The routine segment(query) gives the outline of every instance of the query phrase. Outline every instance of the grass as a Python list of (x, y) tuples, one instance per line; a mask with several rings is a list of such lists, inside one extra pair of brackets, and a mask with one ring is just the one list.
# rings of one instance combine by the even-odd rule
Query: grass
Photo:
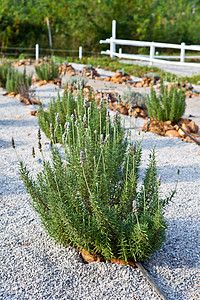
[(137, 77), (142, 77), (146, 74), (150, 72), (156, 73), (160, 75), (161, 78), (165, 81), (166, 81), (170, 82), (180, 80), (178, 81), (182, 82), (186, 80), (191, 83), (198, 83), (196, 82), (200, 80), (200, 75), (195, 76), (191, 77), (178, 77), (178, 76), (174, 74), (168, 73), (156, 67), (141, 66), (129, 63), (123, 63), (121, 62), (117, 59), (110, 59), (112, 58), (105, 56), (101, 56), (103, 57), (84, 57), (81, 61), (78, 59), (72, 59), (68, 58), (69, 62), (79, 63), (86, 64), (90, 64), (94, 66), (92, 67), (96, 67), (98, 66), (105, 70), (116, 71), (120, 69), (124, 69), (124, 71), (130, 75)]
[[(100, 66), (101, 68), (106, 70), (115, 71), (119, 69), (124, 69), (125, 72), (131, 75), (138, 77), (142, 77), (147, 73), (151, 72), (158, 73), (161, 77), (164, 80), (170, 82), (179, 80), (178, 81), (182, 82), (187, 81), (194, 84), (198, 83), (199, 80), (200, 82), (200, 75), (195, 75), (190, 77), (188, 76), (181, 77), (174, 74), (168, 73), (163, 71), (158, 68), (155, 67), (141, 66), (133, 64), (129, 64), (121, 63), (118, 59), (114, 59), (114, 60), (109, 57), (105, 56), (100, 56), (102, 57), (84, 57), (81, 61), (77, 58), (65, 57), (55, 57), (55, 62), (60, 63), (66, 62), (70, 62), (85, 64), (90, 64), (94, 67)], [(12, 62), (20, 60), (18, 59), (8, 58)]]
[[(134, 65), (136, 64), (126, 64), (121, 62), (117, 59), (112, 59), (109, 57), (101, 56), (103, 57), (85, 57), (80, 61), (76, 59), (70, 60), (77, 63), (90, 64), (94, 67), (100, 66), (102, 69), (114, 71), (121, 69), (124, 69), (125, 72), (131, 75), (138, 77), (143, 77), (146, 73), (151, 72), (158, 73), (159, 75), (166, 76), (167, 73), (164, 72), (157, 68), (153, 67)], [(169, 74), (170, 76), (171, 78), (171, 74)]]

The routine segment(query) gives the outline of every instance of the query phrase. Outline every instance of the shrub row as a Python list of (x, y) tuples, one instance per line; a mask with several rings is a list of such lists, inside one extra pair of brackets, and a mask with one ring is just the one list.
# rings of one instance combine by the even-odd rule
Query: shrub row
[(9, 64), (4, 62), (3, 62), (1, 66), (0, 67), (0, 86), (4, 87), (7, 91), (8, 92), (14, 92), (18, 93), (20, 89), (21, 86), (26, 86), (27, 88), (30, 87), (31, 83), (31, 80), (32, 76), (27, 76), (26, 74), (26, 70), (25, 68), (23, 73), (22, 73), (17, 70)]

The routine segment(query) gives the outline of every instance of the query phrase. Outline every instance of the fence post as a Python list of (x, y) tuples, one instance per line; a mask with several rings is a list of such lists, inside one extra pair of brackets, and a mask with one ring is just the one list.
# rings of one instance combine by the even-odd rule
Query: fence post
[(185, 44), (183, 41), (181, 44), (181, 49), (180, 58), (180, 62), (184, 62), (185, 58)]
[(116, 51), (116, 47), (115, 42), (111, 41), (114, 39), (116, 39), (116, 20), (112, 20), (112, 36), (110, 40), (111, 40), (110, 43), (110, 57), (113, 58), (114, 58), (113, 52), (114, 54)]
[(79, 46), (79, 60), (82, 60), (82, 46)]
[(36, 44), (35, 49), (35, 59), (38, 60), (39, 58), (39, 44)]
[(121, 59), (122, 49), (123, 48), (119, 48), (119, 53)]
[(150, 47), (150, 66), (153, 66), (153, 61), (155, 53), (155, 47), (153, 43), (153, 41)]

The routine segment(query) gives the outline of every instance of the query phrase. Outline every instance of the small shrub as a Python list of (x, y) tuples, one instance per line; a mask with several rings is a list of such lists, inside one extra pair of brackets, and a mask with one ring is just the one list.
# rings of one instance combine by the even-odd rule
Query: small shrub
[(28, 99), (28, 100), (32, 101), (32, 98), (36, 97), (35, 96), (35, 90), (31, 88), (32, 87), (28, 84), (30, 83), (26, 83), (22, 82), (21, 83), (18, 87), (18, 91), (22, 98)]
[(21, 53), (18, 58), (19, 60), (23, 60), (27, 58), (27, 55), (23, 53)]
[[(81, 88), (77, 91), (77, 96), (74, 96), (72, 92), (67, 92), (66, 89), (62, 98), (58, 94), (58, 98), (56, 100), (55, 98), (50, 101), (49, 109), (45, 112), (41, 102), (40, 104), (39, 102), (38, 121), (40, 128), (44, 131), (45, 135), (49, 138), (55, 143), (57, 142), (62, 143), (65, 136), (65, 132), (67, 127), (71, 127), (77, 115), (79, 119), (85, 120), (85, 126), (90, 122), (90, 127), (92, 131), (91, 135), (94, 140), (95, 138), (94, 131), (102, 132), (102, 134), (106, 135), (106, 123), (108, 120), (107, 116), (107, 111), (104, 105), (100, 104), (100, 108), (97, 107), (95, 99), (91, 96), (90, 101), (87, 101), (83, 92)], [(76, 130), (72, 132), (71, 129), (67, 138), (74, 139), (73, 134), (77, 135), (78, 134)], [(101, 110), (101, 114), (99, 114), (99, 110)], [(80, 84), (77, 85), (80, 86)], [(76, 121), (79, 122), (79, 120)]]
[(10, 92), (14, 92), (18, 93), (19, 91), (19, 87), (22, 85), (30, 86), (31, 84), (31, 80), (32, 76), (26, 76), (26, 70), (24, 67), (24, 72), (22, 73), (17, 70), (13, 68), (12, 68), (10, 72), (10, 73), (7, 74), (6, 86), (5, 86), (7, 91)]
[(52, 80), (56, 78), (59, 78), (59, 69), (57, 65), (56, 65), (54, 61), (49, 62), (51, 63), (42, 62), (41, 65), (37, 66), (35, 66), (35, 70), (37, 75), (40, 80), (44, 80), (48, 81)]
[(122, 101), (125, 106), (125, 104), (129, 104), (129, 106), (133, 108), (136, 107), (140, 107), (145, 108), (146, 106), (146, 95), (143, 95), (131, 89), (131, 88), (128, 84), (128, 90), (124, 91), (122, 95)]
[[(32, 177), (24, 163), (20, 160), (20, 174), (26, 188), (33, 200), (33, 206), (40, 216), (42, 222), (49, 234), (60, 244), (69, 245), (102, 255), (107, 260), (117, 257), (127, 262), (128, 259), (141, 260), (149, 258), (150, 254), (160, 247), (164, 239), (165, 223), (163, 216), (163, 208), (173, 196), (174, 192), (168, 197), (162, 200), (159, 194), (159, 186), (160, 182), (157, 177), (155, 150), (150, 154), (148, 166), (142, 184), (138, 184), (139, 168), (141, 161), (141, 142), (132, 143), (126, 138), (124, 129), (116, 112), (112, 123), (108, 114), (104, 132), (102, 126), (97, 123), (92, 129), (91, 125), (92, 117), (94, 107), (88, 103), (79, 110), (90, 109), (86, 118), (80, 118), (81, 113), (76, 115), (69, 127), (65, 129), (66, 138), (65, 151), (65, 159), (62, 159), (56, 147), (52, 146), (52, 162), (46, 161), (42, 150), (40, 129), (38, 133), (38, 146), (43, 158), (43, 169), (36, 178)], [(100, 122), (102, 119), (103, 105), (98, 111)], [(70, 138), (70, 131), (75, 138)]]
[(10, 75), (11, 69), (14, 69), (9, 63), (3, 62), (1, 66), (0, 67), (0, 86), (5, 88), (8, 75), (9, 73)]
[(88, 81), (89, 80), (85, 77), (78, 75), (74, 76), (69, 76), (71, 77), (67, 80), (66, 85), (69, 86), (73, 86), (79, 89), (82, 87), (85, 87)]
[(148, 115), (153, 119), (161, 121), (165, 121), (169, 120), (172, 122), (178, 121), (184, 113), (185, 111), (186, 106), (185, 97), (185, 93), (181, 90), (178, 91), (178, 86), (174, 85), (176, 86), (171, 87), (170, 91), (168, 93), (167, 87), (163, 85), (163, 83), (162, 82), (159, 96), (157, 96), (155, 91), (152, 87), (150, 96), (151, 97), (147, 96), (147, 105)]
[(121, 74), (123, 76), (127, 75), (127, 74), (124, 69), (124, 68), (120, 69), (117, 69), (116, 72), (117, 73)]
[(90, 64), (86, 64), (88, 65), (85, 65), (83, 69), (86, 70), (93, 70), (95, 68)]
[(146, 74), (144, 74), (144, 78), (145, 77), (151, 78), (151, 80), (155, 81), (155, 82), (159, 80), (160, 80), (160, 75), (157, 73), (149, 72)]

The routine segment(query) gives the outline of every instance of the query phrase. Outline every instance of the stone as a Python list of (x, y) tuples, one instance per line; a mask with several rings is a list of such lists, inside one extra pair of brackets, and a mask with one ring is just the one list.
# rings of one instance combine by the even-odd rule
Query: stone
[(128, 110), (125, 106), (120, 109), (120, 114), (127, 115), (128, 115)]
[(170, 130), (174, 130), (174, 129), (173, 125), (167, 125), (164, 121), (164, 130), (166, 131)]
[(179, 133), (180, 137), (185, 138), (186, 136), (186, 135), (179, 127), (178, 131), (178, 135)]
[(190, 121), (188, 124), (188, 126), (191, 132), (193, 133), (197, 133), (199, 130), (198, 124), (197, 126), (194, 121)]
[(167, 130), (165, 134), (165, 136), (170, 137), (180, 137), (178, 132), (175, 130)]
[(39, 81), (38, 83), (37, 81), (38, 86), (40, 87), (44, 85), (43, 81)]
[(109, 108), (114, 111), (116, 111), (118, 108), (118, 103), (116, 102), (110, 102), (109, 104)]
[(95, 261), (99, 261), (100, 262), (104, 261), (104, 258), (100, 255), (96, 254), (92, 252), (90, 253), (82, 249), (78, 249), (80, 252), (82, 257), (85, 262), (90, 263)]
[(172, 127), (174, 127), (174, 129), (178, 131), (179, 130), (179, 126), (176, 124)]
[(28, 113), (32, 116), (36, 116), (37, 118), (37, 110), (32, 110), (34, 111), (31, 111)]
[(6, 95), (9, 97), (14, 97), (18, 94), (15, 92), (11, 92)]
[(136, 87), (143, 87), (143, 83), (142, 82), (138, 82), (137, 84), (136, 82)]
[(200, 135), (196, 133), (191, 133), (191, 136), (196, 139), (199, 140), (200, 140)]
[(164, 124), (169, 125), (171, 125), (172, 124), (170, 120), (166, 121), (165, 120)]
[(183, 123), (186, 124), (190, 123), (191, 120), (186, 118), (180, 118), (178, 121), (178, 122), (181, 126)]
[(21, 97), (19, 100), (21, 102), (25, 104), (26, 105), (31, 105), (31, 101), (29, 99)]
[[(185, 130), (183, 131), (185, 131), (189, 134), (190, 134), (190, 130), (189, 126), (187, 126), (184, 122), (181, 127)], [(188, 124), (189, 124), (189, 123), (188, 122)]]
[(39, 81), (38, 78), (34, 77), (32, 77), (32, 82), (34, 83)]
[(137, 107), (133, 109), (138, 113), (139, 115), (141, 111), (142, 110), (138, 107)]
[(142, 131), (146, 131), (147, 129), (148, 120), (146, 120), (146, 122), (144, 124), (142, 128)]
[(128, 111), (130, 109), (130, 105), (127, 103), (126, 102), (125, 106), (127, 109)]
[(140, 113), (140, 117), (145, 118), (147, 117), (147, 112), (145, 110), (141, 109)]
[(125, 261), (118, 258), (112, 258), (108, 261), (111, 263), (115, 263), (120, 264), (125, 266), (126, 265), (130, 265), (135, 268), (137, 267), (135, 263), (133, 261), (129, 260), (128, 259), (127, 264)]
[(39, 103), (39, 101), (37, 99), (33, 98), (32, 99), (33, 104), (38, 105)]
[(136, 111), (134, 110), (132, 113), (132, 115), (134, 118), (137, 114), (138, 115)]

